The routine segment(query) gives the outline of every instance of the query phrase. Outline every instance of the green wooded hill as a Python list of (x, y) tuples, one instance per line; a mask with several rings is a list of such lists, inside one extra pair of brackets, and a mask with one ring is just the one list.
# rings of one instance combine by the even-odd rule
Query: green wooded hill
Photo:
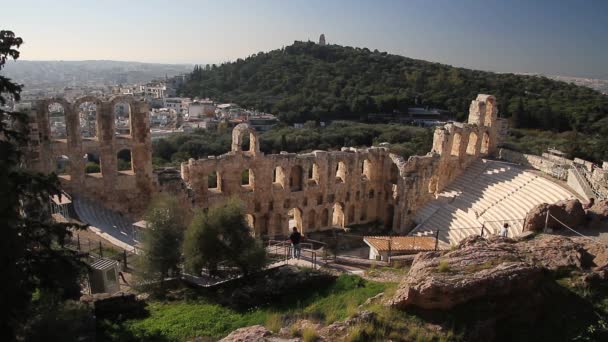
[[(608, 158), (608, 149), (596, 146), (606, 146), (608, 133), (608, 97), (592, 89), (536, 76), (494, 73), (454, 67), (361, 48), (333, 45), (323, 46), (310, 42), (296, 42), (281, 49), (260, 53), (222, 65), (195, 66), (189, 81), (179, 90), (183, 95), (207, 97), (277, 114), (285, 122), (304, 122), (310, 120), (359, 119), (369, 113), (381, 112), (406, 111), (409, 106), (427, 106), (450, 110), (461, 120), (465, 119), (470, 102), (479, 93), (494, 94), (498, 99), (500, 116), (510, 118), (514, 128), (543, 130), (570, 134), (564, 147), (570, 154), (597, 160)], [(512, 146), (537, 145), (528, 141), (521, 143), (522, 134), (528, 138), (537, 134), (524, 130), (515, 133)]]

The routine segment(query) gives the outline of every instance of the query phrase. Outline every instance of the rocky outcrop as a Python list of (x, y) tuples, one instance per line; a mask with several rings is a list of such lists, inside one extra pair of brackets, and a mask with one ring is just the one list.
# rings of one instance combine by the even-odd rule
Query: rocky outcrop
[(267, 341), (267, 337), (269, 337), (272, 333), (263, 326), (261, 325), (256, 325), (237, 329), (224, 338), (219, 341), (222, 342), (248, 342), (253, 341), (258, 342)]
[(533, 293), (545, 278), (545, 269), (556, 270), (562, 268), (572, 268), (587, 269), (598, 265), (593, 262), (594, 257), (579, 239), (560, 236), (542, 235), (534, 239), (524, 241), (496, 238), (485, 239), (478, 236), (470, 237), (462, 241), (456, 250), (445, 252), (434, 252), (420, 253), (416, 258), (407, 276), (401, 283), (394, 297), (389, 301), (389, 305), (400, 308), (415, 307), (426, 309), (449, 309), (476, 299), (518, 295), (518, 294)]
[(602, 200), (595, 203), (592, 207), (587, 210), (587, 216), (589, 223), (590, 228), (599, 228), (603, 225), (608, 225), (608, 209), (608, 199), (606, 200)]
[[(542, 231), (545, 226), (546, 217), (548, 212), (558, 220), (573, 228), (585, 223), (586, 221), (585, 211), (581, 203), (578, 199), (566, 200), (560, 201), (554, 204), (541, 204), (534, 207), (526, 216), (523, 231)], [(548, 222), (548, 228), (555, 229), (560, 229), (564, 227), (552, 218)]]

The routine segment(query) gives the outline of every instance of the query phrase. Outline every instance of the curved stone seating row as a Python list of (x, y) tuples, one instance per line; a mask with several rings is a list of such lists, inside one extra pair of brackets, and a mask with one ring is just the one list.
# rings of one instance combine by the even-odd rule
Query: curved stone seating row
[(135, 242), (133, 238), (133, 230), (131, 222), (120, 214), (104, 207), (95, 202), (79, 196), (73, 198), (73, 203), (74, 209), (79, 218), (80, 221), (98, 229), (102, 232), (106, 233), (112, 237), (125, 243), (131, 245), (135, 245)]
[(439, 195), (437, 200), (432, 201), (419, 210), (414, 221), (420, 224), (409, 234), (425, 236), (438, 234), (439, 240), (445, 244), (455, 244), (468, 236), (481, 234), (483, 226), (484, 234), (498, 234), (504, 223), (509, 223), (508, 235), (512, 237), (522, 233), (525, 215), (535, 206), (542, 203), (551, 203), (575, 197), (569, 191), (563, 188), (558, 184), (513, 165), (487, 160), (479, 160), (474, 163)]

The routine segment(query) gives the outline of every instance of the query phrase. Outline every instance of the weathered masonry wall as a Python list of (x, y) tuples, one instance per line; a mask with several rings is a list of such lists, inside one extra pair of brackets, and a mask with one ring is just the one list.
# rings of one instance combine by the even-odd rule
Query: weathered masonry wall
[[(192, 159), (181, 167), (182, 178), (189, 185), (193, 206), (205, 208), (231, 197), (239, 197), (246, 206), (247, 220), (258, 236), (284, 236), (293, 224), (305, 232), (381, 220), (385, 226), (402, 233), (407, 232), (415, 211), (431, 199), (477, 158), (495, 153), (499, 129), (504, 127), (497, 117), (496, 101), (492, 95), (480, 95), (471, 104), (468, 124), (455, 123), (446, 125), (435, 131), (432, 151), (425, 156), (415, 156), (406, 160), (391, 153), (384, 146), (360, 149), (344, 148), (340, 151), (316, 151), (304, 154), (284, 153), (266, 156), (260, 150), (256, 132), (246, 124), (237, 125), (233, 132), (232, 151), (224, 155), (197, 160)], [(249, 134), (249, 149), (243, 150), (243, 138)]]
[[(496, 102), (492, 95), (479, 95), (471, 104), (468, 123), (451, 123), (435, 130), (432, 151), (424, 156), (414, 156), (406, 160), (390, 152), (386, 147), (344, 148), (340, 151), (317, 151), (301, 154), (286, 153), (263, 155), (255, 130), (244, 123), (233, 130), (231, 151), (223, 155), (197, 160), (192, 159), (181, 165), (181, 178), (167, 170), (155, 173), (152, 169), (150, 127), (147, 104), (130, 97), (116, 97), (106, 100), (90, 97), (82, 98), (73, 103), (58, 98), (39, 101), (35, 115), (32, 149), (28, 161), (31, 167), (42, 172), (57, 172), (64, 188), (69, 194), (87, 197), (135, 219), (142, 213), (155, 193), (161, 191), (173, 194), (187, 207), (205, 208), (234, 196), (243, 200), (249, 223), (256, 235), (266, 237), (286, 235), (290, 226), (298, 226), (304, 233), (378, 220), (398, 233), (406, 233), (410, 227), (415, 211), (429, 201), (476, 159), (496, 152), (496, 145), (505, 126), (497, 117)], [(92, 159), (100, 163), (100, 171), (86, 171), (86, 163)], [(126, 168), (117, 158), (119, 154), (130, 156), (131, 164)]]
[[(63, 189), (69, 193), (84, 196), (99, 201), (105, 206), (135, 217), (142, 213), (155, 189), (152, 170), (150, 129), (148, 105), (131, 97), (114, 97), (106, 101), (88, 95), (71, 103), (61, 98), (46, 99), (38, 102), (35, 113), (34, 138), (32, 149), (28, 162), (32, 168), (45, 173), (57, 172)], [(130, 166), (119, 171), (117, 156), (119, 152), (131, 157)], [(90, 157), (99, 161), (100, 168), (99, 172), (85, 172), (86, 164)], [(121, 122), (115, 115), (116, 107), (125, 111)], [(82, 113), (84, 104), (95, 109)], [(50, 108), (55, 108), (56, 112), (51, 112)]]

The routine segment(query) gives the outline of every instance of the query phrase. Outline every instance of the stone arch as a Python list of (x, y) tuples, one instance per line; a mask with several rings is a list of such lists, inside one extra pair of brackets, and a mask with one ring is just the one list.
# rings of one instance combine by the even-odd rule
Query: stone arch
[(243, 135), (247, 133), (249, 134), (249, 150), (246, 152), (250, 152), (256, 155), (259, 151), (259, 144), (257, 134), (254, 128), (245, 123), (236, 125), (232, 132), (232, 143), (231, 150), (234, 152), (243, 152), (242, 146), (243, 144)]
[(219, 171), (215, 170), (208, 174), (207, 181), (207, 186), (208, 190), (219, 192), (221, 192), (222, 186), (222, 182), (221, 175)]
[(462, 138), (462, 134), (459, 132), (455, 132), (453, 135), (452, 145), (451, 150), (451, 155), (454, 156), (459, 157), (460, 155), (461, 146)]
[(329, 212), (328, 208), (324, 208), (322, 211), (321, 215), (321, 219), (320, 226), (324, 227), (328, 227), (331, 226), (331, 222), (329, 220)]
[(496, 100), (494, 96), (488, 95), (485, 100), (486, 106), (485, 104), (484, 122), (484, 126), (488, 126), (489, 127), (493, 126), (494, 116), (494, 114), (497, 108), (496, 107)]
[(276, 166), (273, 170), (273, 176), (272, 180), (273, 184), (277, 185), (278, 186), (282, 189), (284, 189), (286, 184), (286, 176), (284, 168), (280, 166)]
[(85, 174), (97, 175), (102, 176), (103, 172), (101, 160), (99, 156), (99, 154), (90, 152), (84, 155), (84, 170)]
[(339, 161), (336, 166), (336, 172), (335, 177), (336, 183), (342, 183), (346, 182), (347, 172), (346, 164), (342, 161)]
[(344, 210), (345, 212), (344, 204), (338, 202), (334, 204), (332, 218), (332, 226), (343, 227), (345, 227), (345, 217)]
[(364, 159), (361, 165), (361, 175), (363, 180), (371, 180), (372, 176), (372, 162), (368, 159)]
[(303, 188), (303, 170), (301, 166), (299, 165), (295, 165), (291, 167), (289, 179), (290, 190), (293, 191), (301, 191)]
[(255, 174), (253, 169), (244, 169), (241, 173), (241, 186), (254, 190), (255, 188)]
[(288, 227), (289, 231), (291, 231), (293, 227), (297, 227), (298, 229), (301, 233), (303, 232), (302, 215), (302, 210), (296, 207), (292, 208), (288, 211), (289, 220), (288, 223)]
[(308, 170), (308, 174), (307, 176), (309, 185), (317, 185), (319, 184), (320, 176), (319, 167), (317, 163), (313, 162), (309, 167)]
[(79, 120), (80, 135), (82, 139), (94, 139), (99, 137), (99, 114), (102, 109), (102, 104), (100, 100), (93, 96), (86, 96), (78, 99), (76, 101), (73, 105), (74, 110), (77, 111)]
[(487, 155), (489, 152), (490, 137), (487, 131), (484, 131), (482, 135), (481, 147), (480, 148), (480, 153), (484, 155)]
[(133, 133), (133, 113), (135, 109), (134, 98), (126, 96), (120, 96), (112, 99), (110, 103), (110, 108), (114, 122), (114, 134), (118, 136), (127, 137), (131, 137)]
[(54, 99), (49, 101), (46, 105), (46, 113), (48, 118), (49, 126), (49, 138), (52, 140), (60, 140), (67, 139), (68, 135), (68, 126), (67, 112), (69, 104), (62, 100), (58, 99)]
[(116, 159), (117, 157), (117, 171), (125, 173), (133, 173), (132, 158), (132, 152), (129, 148), (124, 148), (117, 152)]
[(476, 132), (470, 132), (466, 151), (467, 155), (477, 155), (477, 145), (478, 136)]

